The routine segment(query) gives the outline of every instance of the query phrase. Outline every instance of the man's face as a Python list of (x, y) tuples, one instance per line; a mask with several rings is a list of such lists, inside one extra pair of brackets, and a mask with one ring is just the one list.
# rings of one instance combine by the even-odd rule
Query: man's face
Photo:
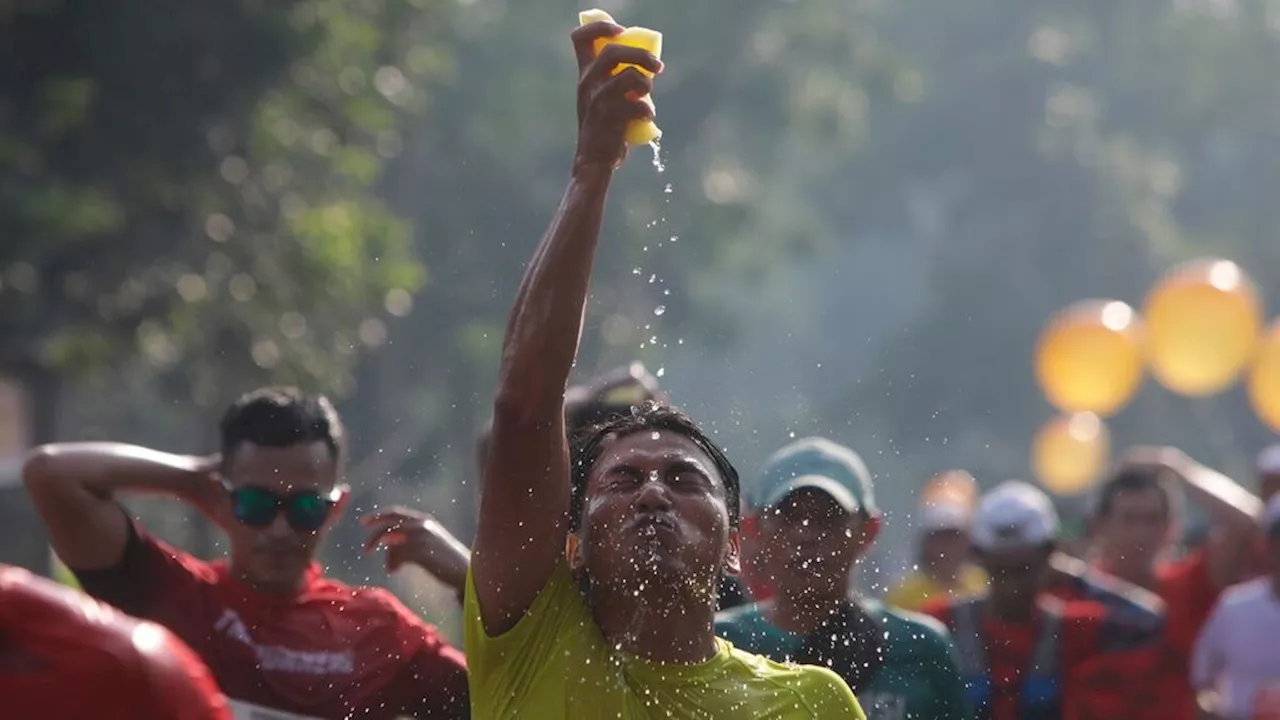
[(610, 440), (589, 474), (585, 494), (579, 558), (571, 558), (576, 570), (586, 570), (593, 582), (618, 589), (639, 591), (650, 584), (679, 580), (682, 587), (704, 594), (711, 603), (721, 572), (738, 573), (738, 532), (730, 527), (724, 485), (710, 457), (685, 435), (667, 430), (643, 430)]
[(921, 551), (923, 558), (928, 564), (947, 574), (953, 574), (968, 561), (970, 550), (970, 539), (965, 531), (958, 529), (944, 529), (928, 532), (922, 540)]
[(1130, 490), (1121, 490), (1113, 496), (1109, 512), (1097, 520), (1097, 538), (1104, 562), (1111, 568), (1122, 569), (1128, 568), (1137, 573), (1148, 572), (1170, 538), (1171, 530), (1168, 503), (1163, 491), (1157, 487)]
[(870, 542), (871, 536), (864, 524), (870, 522), (862, 514), (846, 512), (829, 494), (817, 489), (802, 489), (791, 493), (776, 505), (763, 511), (759, 521), (768, 576), (779, 590), (793, 597), (823, 597), (842, 596), (847, 590), (849, 575), (856, 560)]
[(1043, 546), (996, 551), (975, 550), (974, 555), (976, 561), (990, 577), (989, 589), (991, 601), (1007, 606), (1026, 605), (1034, 602), (1048, 569), (1051, 549)]
[[(251, 582), (265, 587), (286, 588), (295, 585), (310, 563), (339, 509), (335, 507), (328, 522), (317, 532), (301, 532), (290, 526), (282, 510), (269, 524), (262, 527), (252, 527), (237, 521), (228, 509), (225, 523), (235, 567)], [(226, 460), (223, 473), (233, 488), (252, 487), (264, 489), (284, 498), (298, 491), (313, 490), (327, 495), (337, 484), (336, 464), (327, 444), (318, 442), (282, 447), (266, 447), (243, 443)]]

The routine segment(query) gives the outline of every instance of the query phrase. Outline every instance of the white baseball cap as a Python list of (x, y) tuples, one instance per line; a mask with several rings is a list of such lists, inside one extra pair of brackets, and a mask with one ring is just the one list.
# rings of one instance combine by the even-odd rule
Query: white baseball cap
[(1264, 531), (1268, 536), (1280, 531), (1280, 494), (1275, 494), (1268, 502), (1263, 513), (1262, 524)]
[(997, 552), (1035, 547), (1051, 541), (1057, 537), (1059, 529), (1059, 518), (1051, 500), (1045, 492), (1026, 482), (1010, 480), (995, 487), (980, 499), (971, 527), (971, 538), (974, 545), (981, 550)]

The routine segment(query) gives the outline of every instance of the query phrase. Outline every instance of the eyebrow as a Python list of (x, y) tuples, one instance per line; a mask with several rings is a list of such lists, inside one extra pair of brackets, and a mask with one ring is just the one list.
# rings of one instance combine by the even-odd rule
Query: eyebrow
[[(711, 475), (703, 464), (691, 459), (683, 457), (677, 457), (667, 463), (665, 470), (679, 472), (693, 472), (711, 480)], [(631, 475), (644, 475), (644, 471), (637, 466), (627, 461), (622, 461), (608, 468), (607, 472)]]

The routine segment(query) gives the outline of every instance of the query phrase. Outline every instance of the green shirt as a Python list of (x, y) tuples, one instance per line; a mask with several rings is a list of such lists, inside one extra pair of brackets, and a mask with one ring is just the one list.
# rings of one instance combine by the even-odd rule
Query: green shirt
[(653, 663), (627, 654), (607, 643), (583, 600), (566, 564), (561, 562), (523, 618), (511, 630), (492, 638), (483, 627), (470, 573), (465, 598), (465, 639), (473, 717), (477, 720), (509, 720), (513, 718), (556, 720), (561, 718), (641, 720), (666, 719), (758, 718), (764, 720), (866, 720), (846, 682), (828, 669), (780, 664), (735, 648), (719, 639), (717, 655), (705, 662), (691, 665)]
[[(859, 694), (860, 702), (870, 720), (961, 720), (972, 716), (960, 674), (954, 648), (946, 630), (939, 622), (926, 616), (889, 609), (875, 601), (860, 601), (861, 607), (884, 628), (884, 664), (878, 674)], [(776, 627), (766, 619), (758, 603), (728, 610), (717, 616), (716, 633), (740, 648), (759, 653), (778, 661), (786, 661), (803, 645), (804, 637)]]

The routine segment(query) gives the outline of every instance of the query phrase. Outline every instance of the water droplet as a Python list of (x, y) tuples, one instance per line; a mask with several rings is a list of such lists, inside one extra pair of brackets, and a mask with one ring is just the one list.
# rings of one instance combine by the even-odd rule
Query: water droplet
[(665, 374), (665, 367), (659, 367), (655, 374), (657, 378), (662, 378)]
[(665, 166), (661, 159), (661, 150), (659, 140), (655, 139), (649, 143), (653, 154), (653, 165), (659, 174), (665, 171)]
[(667, 194), (671, 194), (672, 192), (672, 185), (669, 183), (665, 185), (664, 189), (664, 193)]
[(665, 313), (666, 309), (664, 305), (659, 305), (653, 311), (655, 316), (660, 316)]

